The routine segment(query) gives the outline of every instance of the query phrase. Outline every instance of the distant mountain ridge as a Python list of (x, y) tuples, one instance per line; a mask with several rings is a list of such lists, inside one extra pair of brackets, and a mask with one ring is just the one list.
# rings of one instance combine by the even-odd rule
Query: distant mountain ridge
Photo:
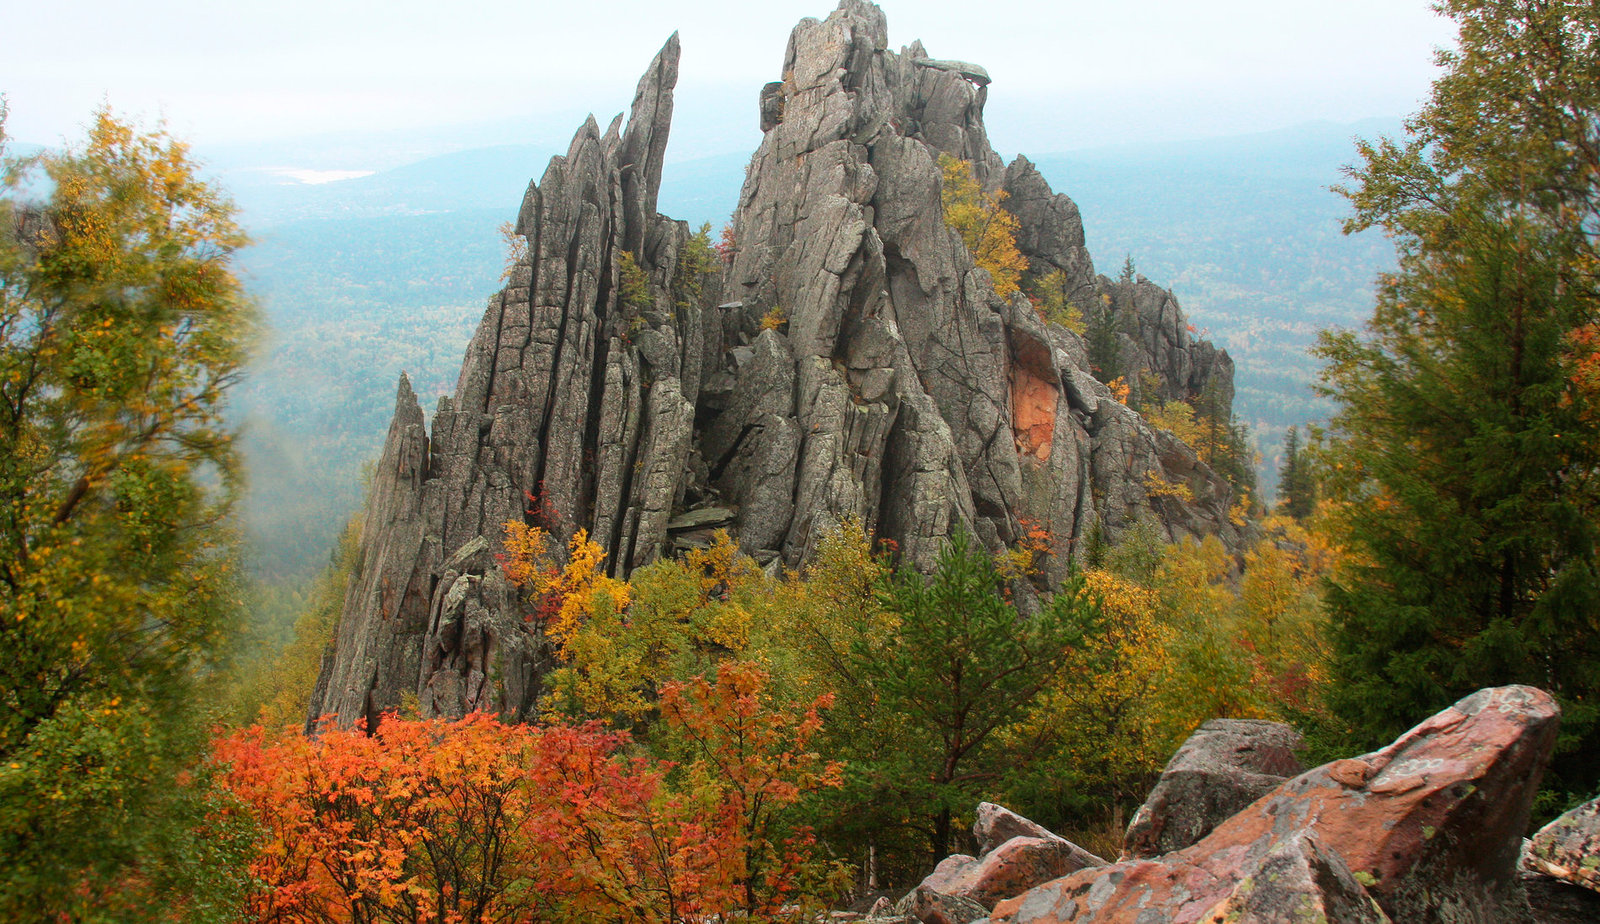
[[(1327, 186), (1339, 181), (1339, 168), (1354, 158), (1352, 138), (1398, 133), (1399, 120), (1370, 119), (1348, 124), (1313, 122), (1261, 133), (1150, 144), (1103, 146), (1029, 156), (1052, 183), (1073, 190), (1074, 197), (1101, 204), (1111, 214), (1091, 216), (1091, 239), (1098, 224), (1119, 229), (1126, 214), (1147, 217), (1150, 211), (1179, 209), (1201, 203), (1223, 178), (1234, 177), (1241, 192), (1272, 190), (1272, 196), (1258, 195), (1254, 199), (1276, 202), (1281, 191), (1297, 191), (1307, 203), (1324, 196)], [(287, 181), (260, 167), (223, 171), (250, 218), (265, 225), (307, 218), (356, 217), (403, 212), (500, 208), (526, 185), (530, 165), (540, 164), (559, 151), (553, 145), (501, 144), (431, 156), (356, 179), (313, 185)], [(674, 162), (663, 181), (662, 202), (692, 224), (726, 221), (734, 210), (750, 152), (732, 152)]]

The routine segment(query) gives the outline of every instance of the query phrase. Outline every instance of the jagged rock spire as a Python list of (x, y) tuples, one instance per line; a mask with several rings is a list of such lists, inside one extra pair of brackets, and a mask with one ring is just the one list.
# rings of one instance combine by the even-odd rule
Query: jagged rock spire
[[(563, 540), (582, 528), (605, 549), (609, 568), (625, 575), (726, 525), (760, 563), (803, 564), (826, 532), (848, 517), (898, 544), (909, 563), (929, 567), (949, 533), (963, 525), (995, 549), (1041, 527), (1056, 538), (1050, 577), (1059, 577), (1095, 522), (1110, 536), (1143, 518), (1172, 536), (1216, 533), (1233, 542), (1229, 487), (1173, 436), (1149, 428), (1089, 373), (1083, 339), (1041, 319), (1023, 295), (1002, 298), (942, 216), (939, 154), (966, 159), (981, 182), (1008, 191), (1032, 279), (1060, 269), (1077, 299), (1121, 306), (1126, 368), (1159, 372), (1167, 398), (1232, 387), (1227, 356), (1189, 339), (1172, 296), (1145, 281), (1119, 285), (1094, 273), (1076, 207), (1022, 158), (1007, 167), (990, 148), (983, 122), (988, 76), (975, 66), (935, 60), (918, 44), (893, 53), (882, 11), (864, 0), (844, 0), (827, 20), (803, 19), (789, 39), (781, 77), (760, 94), (764, 138), (752, 161), (734, 219), (734, 250), (724, 265), (680, 223), (656, 214), (680, 52), (674, 34), (641, 78), (625, 128), (620, 114), (603, 133), (591, 117), (525, 194), (515, 227), (528, 246), (470, 342), (453, 398), (439, 401), (430, 439), (405, 381), (364, 525), (360, 566), (311, 708), (352, 722), (415, 691), (424, 713), (450, 715), (481, 708), (520, 718), (533, 710), (550, 656), (494, 562), (507, 520), (531, 521)], [(1152, 494), (1152, 480), (1183, 485), (1191, 502)]]
[(637, 87), (627, 128), (622, 137), (618, 160), (621, 172), (625, 226), (623, 249), (634, 253), (641, 246), (648, 219), (655, 216), (673, 108), (673, 91), (677, 80), (680, 51), (679, 33), (674, 32), (643, 75)]

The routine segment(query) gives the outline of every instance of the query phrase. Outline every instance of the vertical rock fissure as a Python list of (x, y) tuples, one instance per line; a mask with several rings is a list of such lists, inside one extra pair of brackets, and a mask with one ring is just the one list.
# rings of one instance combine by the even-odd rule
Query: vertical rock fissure
[[(583, 270), (581, 261), (584, 224), (581, 209), (584, 200), (580, 199), (580, 213), (575, 231), (568, 242), (563, 304), (557, 323), (549, 368), (546, 372), (546, 389), (534, 448), (533, 484), (539, 489), (542, 496), (548, 498), (548, 491), (555, 487), (545, 485), (549, 458), (550, 426), (556, 415), (557, 402), (561, 398), (560, 375), (567, 357), (569, 327), (575, 312), (582, 312), (580, 280)], [(580, 514), (577, 510), (557, 510), (556, 516), (578, 522)], [(529, 338), (533, 339), (534, 331), (530, 323)]]

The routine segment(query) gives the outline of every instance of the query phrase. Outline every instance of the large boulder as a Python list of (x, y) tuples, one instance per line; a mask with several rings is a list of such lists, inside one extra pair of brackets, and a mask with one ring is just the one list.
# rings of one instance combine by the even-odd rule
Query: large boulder
[[(1560, 714), (1553, 697), (1532, 687), (1512, 686), (1479, 691), (1425, 721), (1379, 752), (1327, 764), (1290, 779), (1190, 847), (1155, 860), (1135, 859), (1073, 874), (996, 905), (992, 924), (1051, 924), (1055, 922), (1161, 922), (1318, 920), (1379, 921), (1350, 886), (1358, 883), (1391, 920), (1424, 923), (1515, 920), (1525, 908), (1516, 875), (1517, 858), (1533, 797), (1554, 743)], [(1251, 898), (1270, 886), (1276, 896)]]
[(1002, 900), (1022, 893), (1033, 887), (1083, 869), (1107, 865), (1104, 861), (1068, 841), (1052, 835), (1041, 837), (1016, 836), (978, 858), (956, 855), (945, 859), (919, 886), (923, 890), (968, 898), (989, 909)]
[(1047, 838), (1056, 836), (1044, 827), (1000, 805), (985, 801), (978, 805), (973, 831), (980, 855), (987, 853), (1014, 837)]
[(1206, 722), (1188, 739), (1169, 762), (1153, 790), (1130, 823), (1124, 839), (1123, 858), (1151, 858), (1196, 844), (1224, 821), (1304, 769), (1294, 754), (1302, 739), (1294, 729), (1281, 723), (1256, 720), (1217, 719)]

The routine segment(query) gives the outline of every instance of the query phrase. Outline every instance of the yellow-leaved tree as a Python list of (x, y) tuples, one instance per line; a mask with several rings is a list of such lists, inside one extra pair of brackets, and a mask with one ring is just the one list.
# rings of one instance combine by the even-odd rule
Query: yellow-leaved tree
[(1007, 195), (1003, 190), (986, 192), (975, 178), (970, 164), (948, 154), (940, 154), (939, 161), (942, 177), (942, 201), (946, 223), (958, 232), (977, 265), (990, 273), (996, 293), (1007, 298), (1019, 291), (1022, 273), (1028, 269), (1028, 262), (1016, 247), (1017, 218), (1001, 206)]
[(172, 893), (185, 865), (208, 876), (206, 904), (228, 892), (228, 867), (215, 852), (228, 838), (192, 834), (204, 787), (180, 785), (205, 747), (203, 706), (214, 699), (226, 642), (241, 608), (227, 516), (238, 471), (225, 398), (241, 373), (257, 314), (233, 270), (232, 256), (246, 241), (225, 195), (201, 178), (184, 145), (160, 130), (145, 133), (101, 110), (82, 145), (24, 161), (6, 158), (0, 105), (0, 652), (0, 904), (0, 920), (135, 920), (192, 900)]
[(1094, 632), (1086, 633), (1022, 720), (1004, 732), (1004, 749), (1020, 758), (1003, 782), (1004, 797), (1046, 823), (1073, 832), (1074, 839), (1094, 850), (1115, 852), (1127, 811), (1141, 800), (1161, 768), (1193, 724), (1186, 710), (1175, 709), (1170, 691), (1178, 666), (1172, 652), (1177, 633), (1160, 619), (1157, 594), (1111, 572), (1097, 569), (1085, 572), (1079, 593), (1093, 600), (1102, 616)]

